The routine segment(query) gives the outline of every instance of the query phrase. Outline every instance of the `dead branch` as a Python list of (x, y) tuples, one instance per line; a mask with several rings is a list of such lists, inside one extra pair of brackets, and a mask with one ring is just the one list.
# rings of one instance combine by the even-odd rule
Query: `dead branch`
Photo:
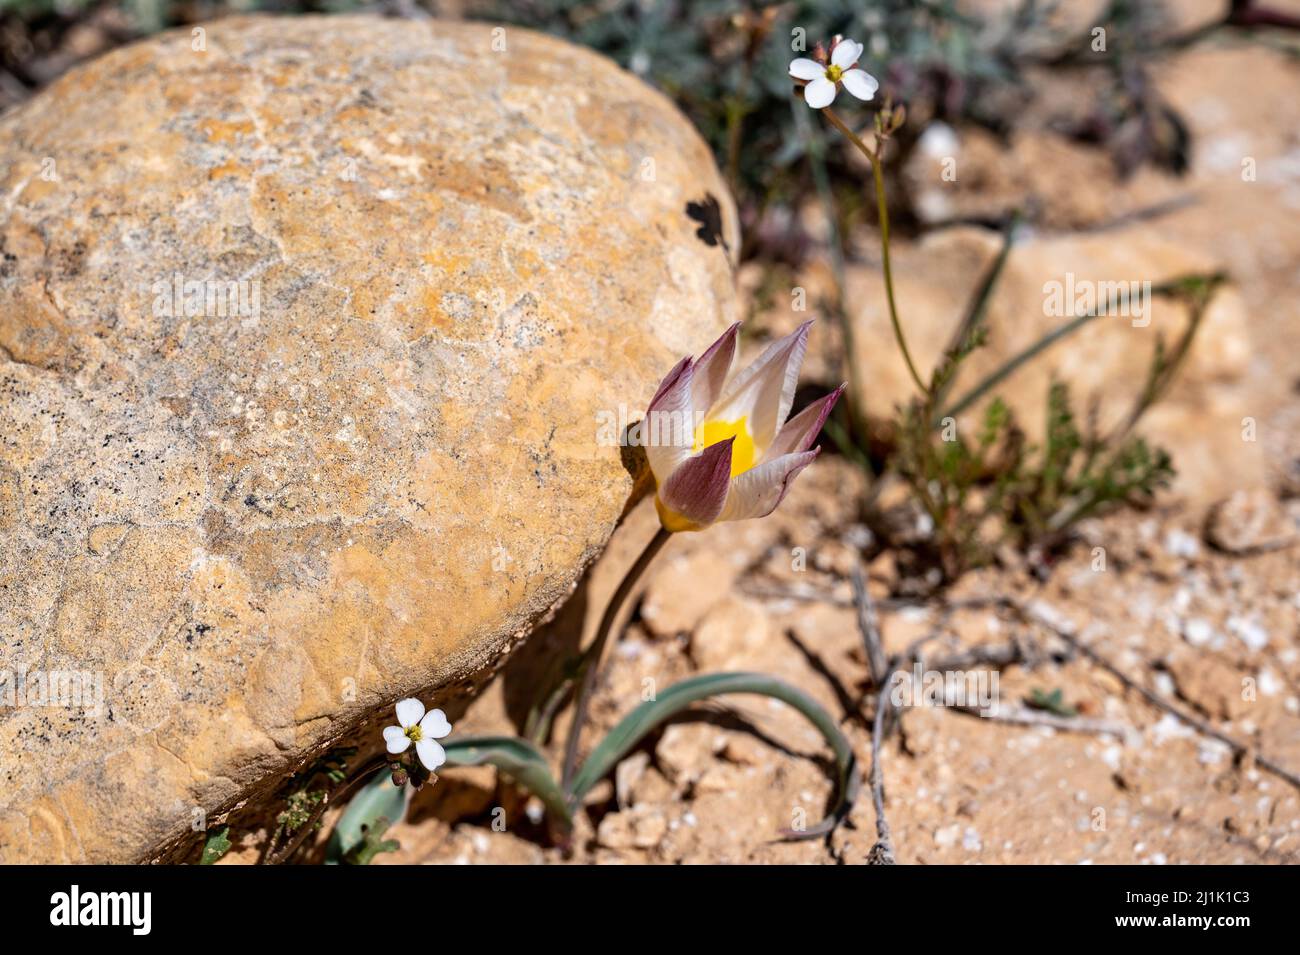
[(852, 582), (857, 613), (859, 631), (862, 637), (873, 686), (878, 688), (883, 686), (889, 669), (888, 661), (883, 649), (878, 618), (861, 566), (855, 564), (852, 574)]

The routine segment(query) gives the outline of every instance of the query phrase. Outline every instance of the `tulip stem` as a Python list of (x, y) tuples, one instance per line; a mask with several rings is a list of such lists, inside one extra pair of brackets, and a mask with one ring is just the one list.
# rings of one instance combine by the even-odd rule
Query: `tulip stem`
[(882, 268), (890, 317), (894, 334), (911, 377), (922, 395), (930, 393), (917, 371), (906, 342), (898, 314), (895, 297), (890, 254), (890, 226), (886, 201), (882, 161), (878, 151), (872, 149), (840, 119), (834, 111), (828, 107), (822, 110), (828, 120), (858, 148), (869, 161), (872, 167), (876, 196), (882, 255)]
[(603, 654), (622, 606), (647, 568), (671, 536), (671, 532), (661, 526), (626, 573), (608, 602), (591, 645), (582, 657), (577, 677), (578, 686), (573, 717), (566, 742), (561, 787), (567, 792), (576, 771), (579, 743)]

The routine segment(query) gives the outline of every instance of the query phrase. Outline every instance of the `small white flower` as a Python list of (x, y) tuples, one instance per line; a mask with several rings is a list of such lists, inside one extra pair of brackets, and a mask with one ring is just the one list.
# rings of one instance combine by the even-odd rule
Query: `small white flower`
[(870, 101), (879, 87), (878, 81), (865, 71), (855, 68), (864, 48), (862, 44), (846, 38), (836, 42), (831, 52), (829, 65), (807, 58), (797, 58), (790, 63), (789, 72), (792, 77), (805, 83), (804, 96), (806, 103), (812, 108), (821, 109), (831, 105), (841, 84), (854, 96), (865, 101)]
[(396, 714), (399, 726), (389, 726), (382, 730), (389, 754), (399, 754), (404, 752), (414, 743), (418, 757), (426, 769), (432, 772), (447, 761), (445, 751), (436, 740), (447, 737), (453, 730), (442, 709), (431, 710), (426, 714), (424, 705), (418, 699), (408, 698), (396, 703)]

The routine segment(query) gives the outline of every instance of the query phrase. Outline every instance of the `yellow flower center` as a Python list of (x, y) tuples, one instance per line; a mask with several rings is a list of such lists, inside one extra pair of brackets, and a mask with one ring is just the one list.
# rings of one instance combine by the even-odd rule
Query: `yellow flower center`
[(825, 74), (826, 78), (833, 82), (839, 82), (842, 76), (843, 72), (841, 67), (832, 64), (826, 69)]
[(422, 740), (423, 735), (419, 725), (417, 724), (405, 729), (405, 735), (413, 742), (417, 743)]
[(708, 447), (734, 437), (731, 459), (731, 476), (734, 477), (752, 468), (755, 462), (756, 452), (754, 441), (747, 426), (747, 416), (743, 416), (735, 421), (707, 420), (696, 429), (692, 453), (698, 453)]

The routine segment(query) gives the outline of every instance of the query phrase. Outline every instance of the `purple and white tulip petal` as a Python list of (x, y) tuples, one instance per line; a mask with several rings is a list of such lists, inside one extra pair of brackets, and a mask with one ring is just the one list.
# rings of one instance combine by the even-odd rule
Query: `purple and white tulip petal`
[(715, 522), (728, 500), (733, 438), (707, 447), (698, 455), (689, 458), (673, 472), (660, 488), (659, 499), (666, 508), (692, 524), (703, 526)]
[(692, 370), (692, 400), (693, 410), (701, 414), (707, 413), (720, 396), (733, 363), (740, 326), (741, 322), (734, 322), (695, 363)]
[(733, 481), (721, 519), (725, 521), (742, 520), (767, 516), (778, 506), (788, 491), (790, 485), (800, 472), (818, 456), (820, 448), (808, 451), (785, 455), (766, 462), (737, 476)]
[(805, 322), (793, 333), (773, 343), (750, 365), (736, 375), (726, 387), (719, 401), (708, 413), (710, 419), (733, 421), (745, 416), (760, 459), (772, 442), (789, 413), (797, 384), (799, 371), (806, 349), (811, 322)]
[(813, 403), (787, 422), (782, 428), (764, 455), (763, 463), (788, 454), (806, 451), (816, 438), (837, 401), (848, 386), (843, 384), (839, 388)]
[(692, 454), (694, 412), (692, 400), (693, 380), (693, 362), (689, 356), (680, 361), (664, 379), (649, 406), (642, 424), (643, 442), (649, 464), (657, 482), (662, 483)]

